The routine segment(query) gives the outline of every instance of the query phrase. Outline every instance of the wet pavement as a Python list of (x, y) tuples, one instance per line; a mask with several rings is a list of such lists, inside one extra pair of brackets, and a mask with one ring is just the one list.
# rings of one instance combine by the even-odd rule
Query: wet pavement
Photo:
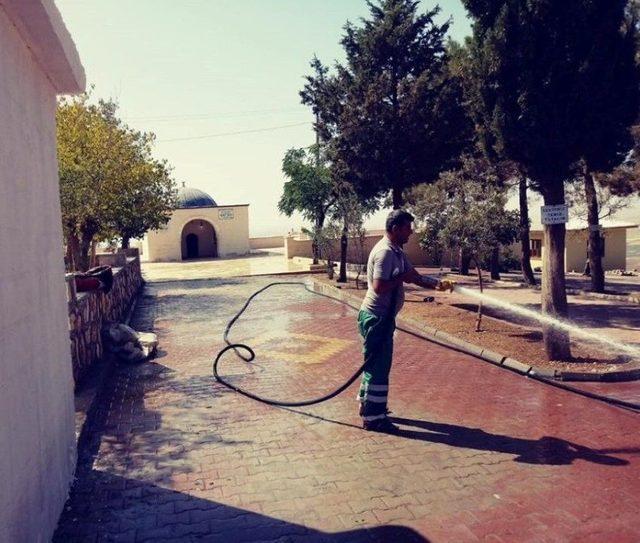
[(272, 248), (274, 249), (254, 250), (250, 254), (231, 258), (199, 259), (177, 262), (142, 262), (142, 271), (144, 279), (151, 282), (214, 279), (228, 277), (260, 275), (308, 271), (308, 266), (296, 263), (286, 258), (283, 248)]
[[(639, 541), (640, 533), (637, 499), (640, 489), (640, 416), (554, 388), (414, 337), (398, 332), (389, 403), (403, 432), (397, 437), (362, 431), (357, 414), (356, 385), (329, 402), (307, 408), (281, 409), (258, 403), (219, 386), (210, 375), (213, 356), (222, 346), (223, 328), (252, 292), (278, 278), (262, 277), (147, 284), (131, 323), (136, 329), (158, 332), (161, 347), (157, 360), (137, 366), (119, 366), (107, 385), (88, 427), (80, 454), (77, 478), (53, 541), (378, 541), (485, 542)], [(231, 332), (231, 339), (256, 347), (257, 359), (249, 365), (228, 353), (219, 370), (234, 383), (268, 397), (290, 400), (320, 396), (344, 382), (362, 363), (353, 309), (305, 291), (301, 286), (277, 286), (259, 296)]]

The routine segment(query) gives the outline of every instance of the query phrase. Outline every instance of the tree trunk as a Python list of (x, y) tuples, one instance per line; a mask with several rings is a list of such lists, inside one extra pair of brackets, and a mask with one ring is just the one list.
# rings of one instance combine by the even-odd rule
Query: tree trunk
[(519, 181), (519, 197), (520, 219), (521, 262), (521, 266), (524, 282), (530, 286), (536, 286), (536, 280), (532, 269), (530, 260), (531, 256), (530, 243), (530, 230), (528, 210), (527, 191), (527, 178), (521, 173)]
[(130, 237), (125, 235), (126, 236), (122, 236), (122, 240), (121, 247), (123, 249), (128, 249), (130, 245)]
[(80, 244), (77, 235), (73, 233), (69, 233), (67, 237), (67, 252), (69, 256), (68, 268), (70, 272), (77, 271), (79, 270), (80, 249), (79, 248)]
[(96, 266), (97, 264), (97, 258), (96, 256), (97, 242), (94, 240), (91, 241), (90, 250), (90, 255), (89, 266), (92, 268)]
[[(555, 224), (553, 225), (544, 225), (544, 244), (542, 274), (542, 314), (555, 318), (566, 319), (568, 312), (565, 278), (565, 224)], [(561, 330), (549, 323), (543, 325), (543, 334), (546, 353), (549, 360), (571, 360), (569, 336), (568, 332)], [(546, 188), (543, 193), (545, 205), (553, 205), (564, 204), (564, 183), (560, 180), (549, 180)]]
[(500, 280), (500, 246), (498, 245), (492, 249), (490, 265), (491, 280)]
[[(478, 308), (476, 322), (476, 327), (475, 331), (480, 333), (481, 329), (482, 312), (483, 308), (482, 299), (480, 299), (478, 303)], [(483, 291), (483, 285), (482, 272), (479, 264), (476, 258), (476, 269), (478, 277), (479, 287), (481, 294)]]
[(605, 284), (604, 271), (602, 263), (601, 237), (599, 227), (599, 214), (597, 196), (593, 176), (589, 170), (585, 167), (584, 176), (584, 181), (585, 193), (588, 210), (588, 257), (591, 282), (591, 291), (601, 293), (605, 292)]
[(90, 251), (91, 243), (93, 238), (93, 234), (88, 232), (82, 232), (80, 241), (79, 252), (79, 259), (77, 265), (80, 271), (85, 271), (89, 269), (90, 265)]
[(321, 233), (323, 226), (325, 218), (325, 212), (320, 212), (316, 217), (315, 223), (314, 238), (312, 244), (313, 264), (318, 264), (321, 257), (320, 252), (320, 248), (317, 240), (317, 236)]
[(317, 239), (321, 226), (319, 226), (319, 221), (317, 218), (316, 220), (314, 232), (314, 236), (312, 242), (312, 251), (313, 259), (312, 264), (318, 264), (319, 262), (320, 254), (318, 241)]
[(340, 243), (341, 250), (340, 261), (340, 265), (339, 276), (337, 282), (343, 283), (347, 282), (346, 266), (347, 256), (348, 242), (347, 229), (346, 224), (343, 227)]
[(460, 248), (459, 257), (459, 271), (460, 275), (469, 275), (469, 271), (470, 267), (471, 257), (467, 254)]
[(404, 202), (402, 194), (402, 189), (398, 187), (393, 187), (392, 190), (392, 197), (393, 209), (399, 209), (403, 207)]

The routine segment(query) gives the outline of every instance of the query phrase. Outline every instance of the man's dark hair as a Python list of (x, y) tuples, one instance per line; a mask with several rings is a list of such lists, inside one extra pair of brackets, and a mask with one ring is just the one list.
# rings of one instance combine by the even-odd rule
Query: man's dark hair
[(407, 211), (398, 209), (393, 211), (388, 214), (386, 221), (386, 232), (392, 232), (393, 226), (397, 226), (400, 227), (406, 223), (410, 223), (414, 221), (414, 217)]

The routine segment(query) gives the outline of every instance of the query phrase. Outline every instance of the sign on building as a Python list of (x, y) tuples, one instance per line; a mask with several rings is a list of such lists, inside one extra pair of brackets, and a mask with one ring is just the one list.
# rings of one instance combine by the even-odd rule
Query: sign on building
[(233, 220), (234, 218), (234, 210), (232, 209), (222, 209), (218, 210), (218, 215), (220, 220)]
[(568, 222), (568, 206), (564, 203), (559, 205), (547, 205), (541, 207), (541, 223), (544, 225), (563, 224)]

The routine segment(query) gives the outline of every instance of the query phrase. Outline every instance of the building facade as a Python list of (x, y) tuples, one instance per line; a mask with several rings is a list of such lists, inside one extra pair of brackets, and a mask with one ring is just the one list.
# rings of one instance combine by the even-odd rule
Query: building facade
[(66, 499), (76, 462), (73, 386), (66, 293), (56, 148), (56, 95), (83, 92), (86, 78), (76, 50), (53, 0), (0, 0), (0, 260), (0, 497), (0, 540), (10, 542), (37, 542), (50, 540)]
[[(608, 219), (600, 220), (601, 225), (602, 255), (602, 263), (604, 271), (613, 270), (625, 270), (627, 265), (627, 230), (637, 228), (637, 224), (627, 223)], [(588, 228), (586, 222), (573, 219), (566, 225), (565, 246), (565, 272), (583, 272), (588, 256)], [(530, 232), (531, 256), (531, 264), (533, 269), (542, 268), (543, 255), (545, 250), (543, 229), (541, 225), (532, 225)], [(516, 243), (512, 246), (517, 256), (521, 254), (520, 245)]]
[(249, 240), (249, 204), (243, 204), (219, 206), (208, 194), (198, 189), (183, 186), (179, 191), (177, 206), (169, 222), (164, 228), (148, 232), (143, 241), (143, 258), (151, 262), (178, 261), (205, 258), (226, 257), (245, 254), (250, 251)]

